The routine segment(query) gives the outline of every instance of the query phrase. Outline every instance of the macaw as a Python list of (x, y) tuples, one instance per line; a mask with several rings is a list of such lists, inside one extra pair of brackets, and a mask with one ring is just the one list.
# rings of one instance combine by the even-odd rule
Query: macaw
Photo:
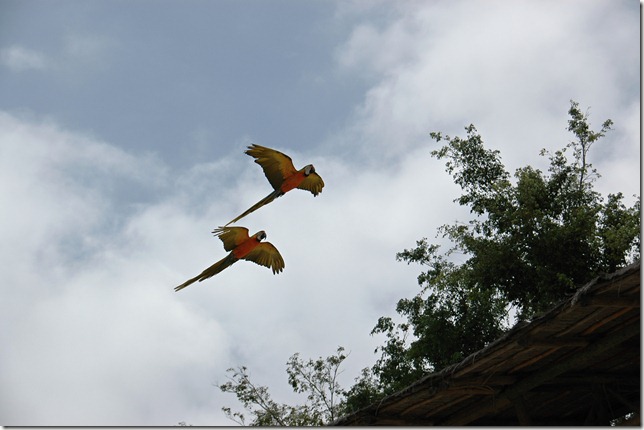
[(261, 241), (267, 237), (265, 231), (260, 231), (249, 237), (247, 228), (243, 227), (220, 227), (212, 232), (216, 236), (222, 241), (226, 251), (231, 251), (228, 255), (205, 270), (199, 275), (176, 287), (174, 291), (179, 291), (196, 281), (200, 282), (217, 274), (240, 259), (251, 261), (263, 266), (271, 268), (274, 274), (281, 272), (285, 266), (283, 259), (278, 250), (270, 243)]
[(227, 226), (233, 223), (293, 189), (297, 188), (309, 191), (315, 196), (319, 194), (324, 186), (323, 180), (316, 172), (314, 167), (311, 163), (299, 170), (296, 170), (290, 157), (277, 150), (254, 144), (249, 146), (245, 153), (255, 158), (255, 162), (261, 166), (269, 182), (275, 190), (246, 211), (225, 225)]

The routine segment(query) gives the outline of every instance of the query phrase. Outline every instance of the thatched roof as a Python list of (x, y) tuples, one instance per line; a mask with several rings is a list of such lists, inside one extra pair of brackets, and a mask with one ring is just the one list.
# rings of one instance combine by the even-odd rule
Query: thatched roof
[(633, 411), (639, 421), (640, 403), (640, 262), (608, 275), (599, 277), (578, 290), (575, 295), (529, 323), (519, 323), (490, 345), (441, 371), (427, 375), (405, 389), (389, 396), (379, 402), (336, 420), (335, 425), (604, 425)]

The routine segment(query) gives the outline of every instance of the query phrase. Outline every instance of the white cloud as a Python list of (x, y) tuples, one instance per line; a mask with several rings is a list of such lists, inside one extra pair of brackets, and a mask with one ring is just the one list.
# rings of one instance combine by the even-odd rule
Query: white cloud
[(71, 62), (75, 68), (79, 68), (86, 69), (90, 67), (104, 66), (109, 59), (110, 51), (118, 45), (113, 38), (103, 35), (88, 33), (69, 33), (65, 35), (62, 55), (66, 58), (66, 62)]
[(45, 54), (28, 48), (16, 45), (1, 49), (0, 53), (0, 59), (3, 65), (14, 72), (20, 72), (30, 70), (43, 70), (47, 68), (50, 63)]
[[(70, 132), (51, 122), (35, 122), (3, 113), (0, 118), (2, 204), (7, 210), (1, 237), (15, 246), (3, 249), (3, 298), (13, 306), (2, 314), (2, 325), (13, 329), (1, 341), (13, 347), (4, 351), (0, 373), (3, 386), (16, 388), (0, 410), (6, 424), (45, 425), (162, 425), (187, 420), (193, 424), (225, 424), (218, 408), (235, 400), (222, 395), (210, 383), (225, 381), (225, 368), (246, 363), (258, 375), (274, 375), (269, 383), (278, 393), (289, 395), (285, 376), (279, 373), (290, 354), (300, 350), (303, 356), (330, 355), (340, 343), (354, 352), (347, 373), (347, 384), (371, 359), (377, 340), (367, 336), (382, 308), (415, 291), (415, 269), (394, 262), (394, 253), (414, 243), (419, 227), (442, 215), (437, 208), (428, 220), (419, 209), (425, 199), (425, 183), (434, 180), (435, 173), (424, 168), (420, 152), (391, 169), (357, 170), (349, 162), (327, 157), (314, 160), (328, 185), (317, 199), (305, 192), (293, 192), (243, 220), (252, 231), (265, 229), (286, 260), (286, 272), (275, 277), (264, 268), (242, 261), (215, 277), (176, 294), (172, 288), (226, 254), (209, 231), (269, 192), (269, 186), (258, 167), (242, 153), (180, 173), (171, 173), (156, 161), (128, 154), (86, 135)], [(122, 201), (111, 189), (121, 180), (130, 188), (165, 187), (156, 201), (138, 204), (134, 210), (121, 212), (121, 221), (113, 226), (112, 219)], [(309, 162), (304, 154), (292, 153), (297, 164)], [(235, 169), (242, 173), (230, 184)], [(209, 409), (192, 410), (195, 404)]]
[(116, 45), (115, 40), (106, 36), (88, 33), (67, 33), (63, 39), (61, 49), (48, 53), (16, 44), (0, 49), (0, 64), (14, 72), (36, 71), (75, 72), (73, 76), (78, 77), (80, 72), (85, 73), (89, 71), (104, 67), (110, 59), (110, 52)]
[[(414, 295), (419, 268), (395, 262), (394, 255), (425, 235), (433, 239), (437, 226), (470, 216), (451, 202), (459, 193), (440, 162), (431, 158), (430, 130), (463, 135), (462, 127), (473, 121), (489, 145), (501, 150), (509, 170), (534, 162), (540, 148), (562, 148), (570, 137), (565, 131), (569, 98), (592, 107), (593, 125), (610, 116), (617, 124), (595, 166), (603, 173), (602, 190), (637, 193), (639, 141), (639, 98), (626, 70), (637, 63), (629, 44), (633, 31), (607, 3), (539, 3), (417, 2), (368, 4), (359, 2), (338, 6), (345, 18), (361, 16), (356, 10), (378, 15), (377, 22), (359, 22), (345, 44), (337, 50), (338, 67), (374, 82), (346, 129), (331, 132), (334, 140), (304, 152), (284, 146), (298, 168), (312, 161), (327, 184), (318, 198), (297, 189), (241, 221), (253, 232), (264, 228), (287, 262), (285, 272), (275, 276), (264, 268), (242, 260), (213, 278), (175, 294), (173, 288), (225, 255), (221, 243), (209, 233), (271, 191), (259, 167), (240, 151), (197, 165), (186, 171), (173, 171), (155, 156), (131, 154), (93, 136), (70, 130), (53, 121), (41, 121), (0, 112), (0, 205), (3, 209), (0, 237), (8, 245), (0, 249), (3, 305), (0, 317), (2, 350), (0, 354), (0, 386), (7, 387), (0, 402), (0, 416), (6, 425), (172, 425), (184, 420), (193, 425), (230, 424), (218, 409), (235, 403), (234, 396), (221, 394), (212, 384), (225, 381), (225, 368), (246, 364), (259, 383), (269, 385), (277, 401), (293, 399), (284, 371), (287, 358), (296, 351), (304, 358), (330, 355), (339, 344), (353, 352), (346, 362), (345, 386), (376, 358), (371, 352), (383, 339), (368, 336), (379, 316), (393, 314), (397, 299)], [(67, 56), (101, 57), (104, 47), (67, 41)], [(610, 23), (620, 22), (620, 32), (588, 30), (603, 17)]]
[[(391, 155), (399, 150), (427, 144), (429, 131), (440, 131), (461, 135), (464, 126), (472, 121), (491, 145), (504, 145), (504, 155), (515, 166), (532, 162), (540, 147), (563, 144), (568, 138), (565, 129), (565, 117), (569, 99), (575, 99), (583, 106), (602, 107), (594, 115), (622, 116), (624, 107), (621, 101), (633, 96), (631, 85), (624, 84), (624, 70), (638, 69), (639, 53), (631, 38), (638, 30), (638, 20), (629, 18), (629, 11), (606, 1), (584, 2), (465, 2), (409, 2), (397, 5), (395, 17), (385, 25), (376, 26), (369, 21), (357, 25), (348, 41), (337, 50), (338, 66), (348, 73), (373, 74), (382, 77), (366, 94), (364, 103), (356, 110), (351, 139), (369, 144), (365, 152), (371, 158), (376, 152)], [(617, 26), (622, 30), (609, 34), (609, 29)], [(631, 74), (631, 80), (636, 86), (637, 78)], [(601, 32), (592, 31), (593, 25)]]
[[(136, 265), (118, 240), (121, 231), (110, 225), (116, 211), (109, 190), (114, 181), (124, 177), (133, 186), (143, 186), (151, 178), (164, 172), (144, 157), (136, 158), (87, 136), (70, 133), (51, 123), (33, 123), (2, 113), (0, 117), (0, 136), (3, 219), (1, 235), (10, 246), (3, 248), (3, 297), (8, 307), (3, 308), (3, 325), (13, 329), (2, 334), (2, 345), (12, 345), (4, 351), (0, 375), (3, 387), (12, 387), (10, 398), (4, 397), (0, 411), (4, 423), (67, 425), (106, 422), (130, 424), (128, 411), (158, 408), (172, 399), (157, 385), (201, 383), (180, 371), (179, 363), (199, 369), (209, 368), (227, 340), (220, 327), (199, 315), (183, 318), (190, 311), (166, 305), (170, 297), (157, 297), (149, 293), (165, 281), (166, 271), (152, 260), (138, 260), (148, 266)], [(187, 359), (188, 351), (203, 352)], [(146, 169), (148, 177), (141, 177), (138, 169)], [(145, 417), (139, 417), (137, 422), (146, 423)]]

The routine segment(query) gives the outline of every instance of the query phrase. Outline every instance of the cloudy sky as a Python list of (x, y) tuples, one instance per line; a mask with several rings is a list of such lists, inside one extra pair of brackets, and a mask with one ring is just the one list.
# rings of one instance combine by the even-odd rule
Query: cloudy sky
[[(596, 185), (604, 193), (621, 191), (628, 196), (639, 193), (640, 155), (640, 4), (634, 0), (524, 1), (143, 1), (0, 1), (0, 257), (0, 292), (0, 425), (174, 425), (181, 421), (196, 425), (230, 424), (219, 408), (238, 405), (233, 395), (221, 393), (213, 384), (226, 382), (226, 368), (246, 364), (257, 383), (270, 386), (276, 401), (297, 401), (286, 382), (285, 363), (295, 351), (305, 358), (331, 355), (340, 344), (350, 351), (342, 381), (348, 387), (362, 368), (374, 364), (373, 350), (384, 339), (368, 335), (380, 315), (395, 315), (396, 300), (416, 294), (419, 268), (395, 261), (395, 254), (425, 236), (434, 239), (438, 225), (468, 218), (468, 212), (452, 203), (459, 193), (441, 163), (428, 155), (437, 145), (428, 137), (431, 130), (463, 136), (463, 127), (473, 122), (489, 147), (499, 149), (510, 172), (523, 165), (546, 166), (538, 150), (562, 148), (571, 138), (566, 124), (570, 98), (588, 108), (595, 128), (610, 117), (616, 128), (592, 149), (591, 160), (603, 176)], [(297, 169), (312, 162), (327, 184), (318, 198), (297, 189), (239, 222), (253, 233), (263, 228), (286, 261), (285, 271), (280, 275), (243, 260), (215, 277), (176, 293), (172, 289), (226, 254), (211, 230), (236, 216), (271, 190), (260, 168), (242, 151), (252, 142), (291, 154)]]

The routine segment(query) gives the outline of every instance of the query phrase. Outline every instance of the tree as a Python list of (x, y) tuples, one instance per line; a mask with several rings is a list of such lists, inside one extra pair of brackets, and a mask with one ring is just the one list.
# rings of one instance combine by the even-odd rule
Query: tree
[[(267, 387), (254, 384), (251, 380), (247, 368), (243, 366), (227, 370), (231, 375), (228, 382), (218, 386), (223, 392), (234, 393), (247, 411), (253, 415), (253, 419), (250, 424), (256, 426), (296, 426), (323, 425), (336, 419), (344, 410), (344, 400), (346, 393), (340, 386), (337, 379), (339, 375), (342, 362), (347, 358), (343, 347), (338, 347), (336, 354), (315, 360), (310, 359), (306, 362), (302, 361), (297, 353), (291, 356), (287, 363), (288, 382), (296, 393), (306, 394), (306, 401), (301, 405), (292, 406), (278, 403), (272, 400)], [(246, 416), (240, 412), (234, 412), (228, 407), (221, 408), (228, 418), (242, 425), (246, 424)]]
[[(568, 126), (575, 139), (554, 154), (542, 149), (541, 156), (548, 156), (550, 164), (547, 174), (528, 165), (516, 170), (513, 181), (502, 163), (499, 151), (487, 149), (473, 124), (466, 128), (466, 138), (445, 136), (436, 132), (429, 135), (438, 143), (445, 141), (445, 145), (430, 155), (445, 162), (446, 169), (464, 193), (454, 201), (469, 208), (474, 217), (469, 222), (441, 226), (437, 232), (452, 243), (451, 247), (441, 254), (439, 246), (428, 243), (426, 237), (416, 242), (416, 247), (397, 254), (396, 258), (409, 264), (416, 263), (426, 268), (417, 279), (422, 289), (414, 298), (399, 300), (395, 310), (406, 322), (395, 324), (391, 317), (380, 317), (372, 333), (386, 335), (386, 343), (377, 349), (382, 354), (371, 370), (382, 395), (401, 389), (424, 374), (458, 361), (497, 338), (508, 327), (510, 310), (516, 313), (519, 319), (529, 319), (545, 311), (602, 272), (610, 272), (639, 257), (640, 199), (630, 208), (626, 207), (621, 193), (609, 194), (605, 200), (592, 187), (599, 175), (589, 162), (590, 147), (610, 130), (613, 124), (611, 120), (605, 121), (599, 131), (591, 130), (587, 113), (580, 112), (578, 103), (571, 101)], [(456, 254), (464, 261), (458, 265), (452, 257)]]
[[(247, 411), (253, 415), (252, 425), (319, 425), (330, 423), (342, 414), (352, 412), (412, 383), (425, 374), (459, 361), (498, 338), (510, 326), (511, 314), (526, 321), (547, 310), (599, 274), (612, 272), (640, 257), (640, 205), (639, 196), (632, 207), (626, 207), (622, 193), (610, 194), (604, 199), (593, 187), (599, 175), (588, 160), (590, 147), (612, 129), (612, 120), (606, 120), (599, 131), (591, 130), (588, 112), (582, 114), (577, 103), (571, 100), (568, 129), (575, 137), (564, 148), (553, 153), (542, 149), (540, 154), (549, 158), (547, 174), (530, 166), (517, 169), (512, 177), (501, 161), (500, 151), (487, 149), (473, 124), (465, 128), (466, 138), (445, 136), (437, 132), (429, 134), (437, 143), (446, 142), (444, 146), (431, 152), (432, 157), (445, 161), (446, 171), (464, 191), (455, 201), (470, 208), (473, 220), (440, 226), (437, 232), (452, 243), (445, 252), (425, 238), (418, 240), (415, 247), (395, 254), (398, 261), (419, 264), (425, 269), (418, 277), (420, 292), (413, 297), (398, 300), (396, 311), (405, 321), (396, 324), (391, 317), (380, 317), (371, 334), (385, 334), (386, 342), (375, 350), (381, 355), (371, 368), (365, 368), (349, 390), (343, 390), (336, 381), (346, 354), (341, 346), (333, 356), (303, 362), (296, 352), (287, 363), (288, 380), (295, 392), (307, 395), (304, 405), (291, 406), (273, 402), (266, 387), (253, 384), (245, 367), (229, 369), (230, 381), (218, 387), (223, 391), (234, 393)], [(224, 406), (227, 417), (245, 425), (245, 416)]]

